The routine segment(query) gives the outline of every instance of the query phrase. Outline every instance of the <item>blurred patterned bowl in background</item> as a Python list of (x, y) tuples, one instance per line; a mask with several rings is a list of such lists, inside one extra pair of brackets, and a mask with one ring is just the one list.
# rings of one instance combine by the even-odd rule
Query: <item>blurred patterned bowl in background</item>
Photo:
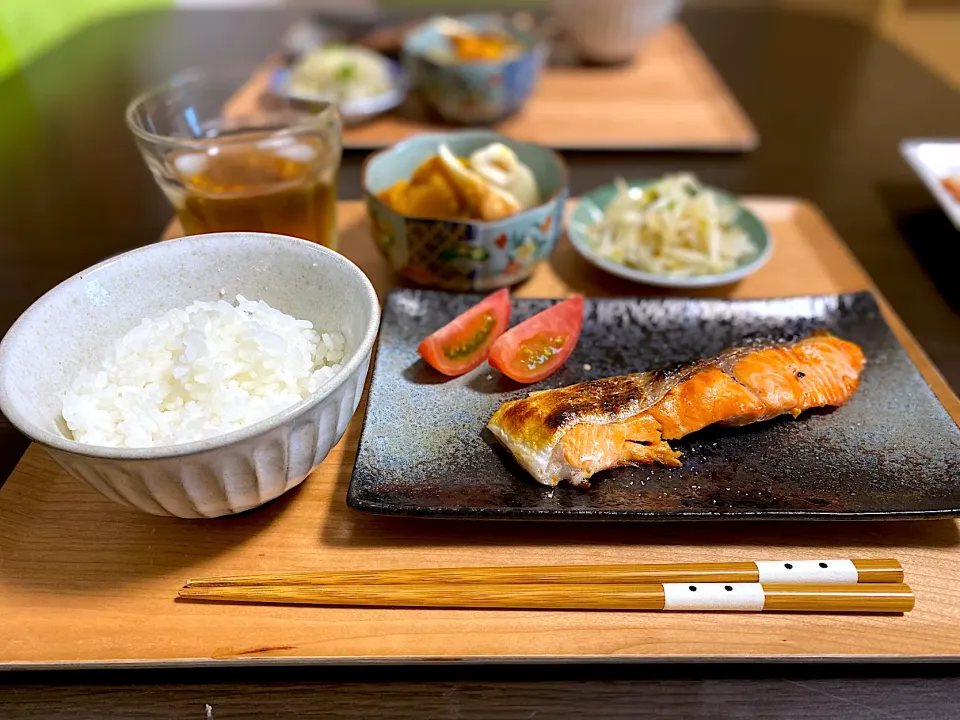
[(448, 122), (463, 124), (483, 124), (495, 122), (516, 112), (530, 97), (536, 85), (548, 50), (532, 35), (516, 28), (497, 16), (472, 15), (460, 17), (456, 20), (478, 31), (495, 30), (507, 34), (521, 45), (522, 51), (499, 60), (477, 61), (460, 61), (449, 55), (449, 42), (442, 31), (445, 19), (439, 18), (428, 21), (410, 33), (404, 41), (403, 60), (412, 86), (431, 109)]

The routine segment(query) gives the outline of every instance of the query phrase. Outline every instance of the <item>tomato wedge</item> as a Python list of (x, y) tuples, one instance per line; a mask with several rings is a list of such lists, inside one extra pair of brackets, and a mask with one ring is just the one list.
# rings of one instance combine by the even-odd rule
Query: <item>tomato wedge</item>
[(418, 353), (424, 360), (441, 373), (450, 376), (461, 375), (478, 366), (487, 358), (494, 343), (503, 333), (509, 324), (511, 305), (509, 290), (505, 288), (490, 295), (423, 340), (418, 347)]
[(498, 339), (491, 350), (489, 364), (518, 383), (532, 383), (546, 378), (558, 369), (567, 359), (577, 344), (583, 323), (583, 297), (575, 296), (545, 310), (512, 328)]

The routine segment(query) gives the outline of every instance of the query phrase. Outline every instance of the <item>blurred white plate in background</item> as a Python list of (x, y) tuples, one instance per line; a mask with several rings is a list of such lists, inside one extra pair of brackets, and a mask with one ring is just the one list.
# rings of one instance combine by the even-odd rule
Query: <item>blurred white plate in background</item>
[(899, 146), (901, 154), (919, 176), (956, 227), (960, 230), (960, 200), (944, 187), (943, 180), (950, 176), (960, 177), (960, 139), (904, 139)]

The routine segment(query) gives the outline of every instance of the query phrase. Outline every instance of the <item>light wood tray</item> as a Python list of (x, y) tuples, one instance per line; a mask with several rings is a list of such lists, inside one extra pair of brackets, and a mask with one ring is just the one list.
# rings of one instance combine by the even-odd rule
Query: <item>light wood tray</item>
[[(0, 667), (138, 665), (268, 662), (307, 663), (416, 660), (437, 661), (572, 659), (638, 660), (691, 659), (960, 657), (960, 532), (955, 521), (830, 523), (823, 522), (583, 525), (424, 520), (368, 516), (349, 510), (344, 501), (364, 414), (361, 407), (340, 444), (306, 483), (267, 506), (237, 517), (198, 521), (157, 518), (116, 505), (63, 473), (39, 447), (31, 447), (0, 493)], [(278, 571), (569, 563), (648, 562), (891, 556), (901, 559), (917, 596), (916, 611), (904, 616), (841, 616), (739, 615), (365, 609), (191, 604), (174, 601), (178, 587), (190, 576)], [(758, 297), (854, 291), (872, 287), (867, 277), (815, 208), (793, 200), (757, 199), (747, 203), (769, 226), (776, 244), (770, 264), (728, 292), (730, 297)], [(592, 295), (632, 295), (639, 289), (585, 265), (566, 241), (517, 293), (526, 296), (563, 296), (575, 290)], [(362, 204), (347, 201), (338, 207), (342, 247), (370, 276), (382, 297), (394, 281), (370, 238)], [(960, 404), (919, 347), (884, 303), (887, 320), (955, 419), (960, 417)]]
[[(759, 144), (757, 133), (738, 103), (686, 30), (679, 23), (665, 27), (642, 49), (633, 65), (617, 68), (547, 67), (532, 97), (519, 113), (495, 126), (496, 130), (517, 140), (534, 142), (561, 149), (608, 149), (612, 150), (673, 149), (736, 151), (751, 150)], [(389, 145), (418, 132), (448, 130), (452, 127), (429, 119), (411, 98), (401, 113), (386, 114), (364, 125), (344, 129), (344, 147), (352, 149), (373, 149)], [(250, 81), (256, 98), (267, 86), (270, 73), (261, 71)]]

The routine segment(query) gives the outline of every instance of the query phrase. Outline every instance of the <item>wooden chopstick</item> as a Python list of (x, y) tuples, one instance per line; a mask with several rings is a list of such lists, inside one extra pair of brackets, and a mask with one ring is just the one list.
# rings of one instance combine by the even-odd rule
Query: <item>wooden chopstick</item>
[(899, 583), (822, 584), (698, 583), (682, 582), (614, 585), (585, 584), (517, 585), (335, 585), (184, 587), (178, 595), (184, 599), (208, 601), (318, 605), (436, 608), (485, 608), (573, 610), (813, 612), (830, 613), (902, 613), (914, 609), (914, 595), (909, 586)]
[(861, 583), (903, 583), (904, 573), (901, 565), (896, 559), (855, 559), (848, 560), (700, 563), (621, 565), (537, 566), (413, 569), (372, 571), (302, 572), (255, 575), (195, 578), (187, 581), (185, 587), (192, 588), (210, 587), (331, 586), (364, 585), (453, 584), (507, 585), (520, 584), (630, 584), (685, 582), (745, 582), (838, 584)]

